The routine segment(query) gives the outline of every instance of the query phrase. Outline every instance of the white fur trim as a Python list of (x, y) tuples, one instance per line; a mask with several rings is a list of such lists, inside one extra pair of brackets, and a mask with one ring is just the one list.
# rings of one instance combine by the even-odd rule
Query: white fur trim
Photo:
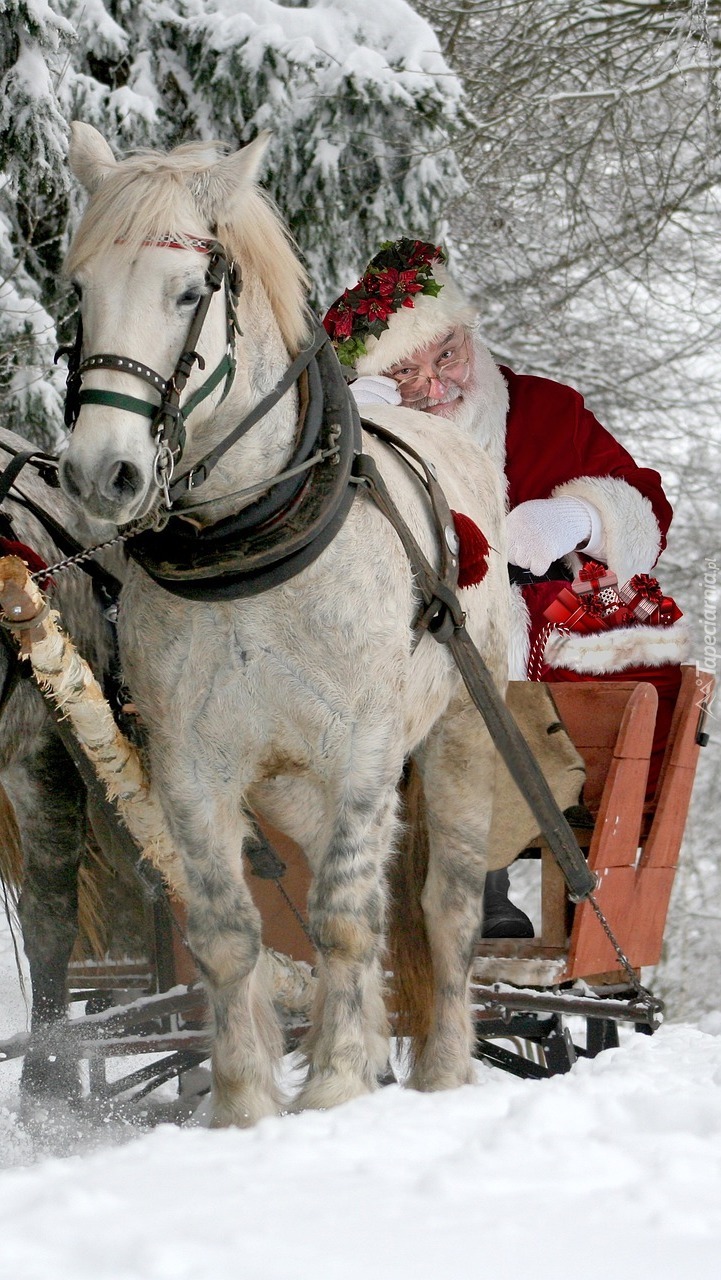
[(357, 360), (356, 369), (359, 376), (382, 374), (436, 340), (440, 339), (456, 325), (472, 326), (477, 314), (441, 263), (434, 265), (433, 276), (443, 286), (437, 296), (418, 294), (413, 297), (413, 307), (400, 306), (389, 318), (388, 327), (379, 338), (371, 336), (366, 339), (366, 353)]
[(530, 644), (529, 637), (530, 622), (529, 611), (520, 586), (512, 585), (510, 590), (511, 602), (509, 641), (509, 667), (508, 676), (509, 680), (526, 680), (528, 676), (528, 665)]
[(544, 653), (544, 661), (553, 668), (568, 668), (581, 674), (610, 675), (630, 667), (641, 666), (656, 667), (681, 663), (687, 660), (691, 651), (691, 631), (685, 623), (677, 622), (669, 627), (641, 625), (594, 633), (552, 633), (547, 642)]
[(599, 512), (604, 532), (604, 560), (617, 575), (620, 584), (624, 584), (636, 573), (649, 573), (658, 558), (661, 540), (659, 527), (649, 500), (624, 479), (617, 477), (595, 477), (583, 476), (565, 483), (553, 490), (552, 497), (563, 496), (581, 498), (593, 504)]

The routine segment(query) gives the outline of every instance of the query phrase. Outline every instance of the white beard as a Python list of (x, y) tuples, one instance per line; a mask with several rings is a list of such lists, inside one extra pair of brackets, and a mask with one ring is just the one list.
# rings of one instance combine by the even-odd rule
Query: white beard
[(446, 414), (434, 416), (452, 421), (459, 429), (472, 436), (487, 453), (501, 473), (505, 466), (505, 456), (506, 422), (509, 405), (508, 387), (490, 352), (477, 333), (471, 333), (473, 360), (468, 382), (460, 388), (461, 396), (452, 402)]

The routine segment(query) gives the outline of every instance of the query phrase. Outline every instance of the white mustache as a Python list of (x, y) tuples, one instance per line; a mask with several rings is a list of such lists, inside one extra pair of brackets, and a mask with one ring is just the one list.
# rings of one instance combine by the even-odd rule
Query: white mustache
[(447, 388), (445, 393), (442, 397), (436, 398), (426, 397), (419, 401), (413, 402), (412, 406), (414, 409), (421, 410), (441, 404), (449, 404), (460, 398), (463, 393), (462, 388), (454, 384), (450, 384)]

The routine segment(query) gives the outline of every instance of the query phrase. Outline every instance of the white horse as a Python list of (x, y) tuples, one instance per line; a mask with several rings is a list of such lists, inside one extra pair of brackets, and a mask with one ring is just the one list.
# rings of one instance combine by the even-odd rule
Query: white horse
[[(243, 878), (241, 847), (250, 830), (248, 810), (260, 811), (302, 846), (314, 875), (308, 918), (318, 952), (319, 1000), (306, 1050), (309, 1069), (297, 1108), (335, 1105), (373, 1089), (388, 1060), (388, 1030), (382, 982), (386, 897), (384, 868), (397, 838), (397, 785), (405, 757), (414, 752), (425, 787), (430, 857), (422, 903), (434, 967), (428, 1033), (408, 1083), (427, 1090), (455, 1087), (473, 1079), (468, 982), (473, 945), (480, 923), (492, 797), (493, 747), (446, 650), (427, 635), (413, 643), (419, 595), (398, 535), (361, 490), (331, 542), (297, 575), (249, 598), (181, 599), (133, 564), (121, 601), (121, 647), (126, 677), (149, 734), (152, 777), (188, 876), (189, 938), (209, 993), (214, 1020), (213, 1123), (245, 1125), (284, 1106), (275, 1073), (282, 1046), (260, 953), (260, 921)], [(198, 301), (207, 293), (208, 245), (217, 239), (243, 275), (239, 295), (232, 275), (212, 298), (196, 347), (206, 373), (195, 363), (182, 402), (196, 395), (187, 423), (183, 466), (197, 465), (273, 387), (312, 333), (304, 273), (278, 215), (254, 183), (266, 144), (263, 138), (228, 157), (201, 143), (116, 161), (107, 144), (91, 126), (74, 125), (70, 165), (91, 196), (66, 265), (82, 296), (83, 357), (110, 352), (139, 363), (132, 368), (103, 360), (84, 365), (80, 413), (62, 465), (64, 489), (90, 513), (123, 525), (159, 507), (168, 478), (169, 454), (137, 401), (157, 402), (137, 371), (147, 365), (170, 381)], [(380, 418), (434, 466), (452, 508), (474, 517), (494, 548), (485, 580), (462, 594), (468, 629), (502, 689), (506, 684), (507, 584), (500, 481), (484, 454), (451, 426), (405, 410), (387, 409)], [(244, 492), (284, 471), (293, 455), (299, 408), (293, 386), (225, 453), (202, 487), (192, 518), (199, 527), (214, 526), (258, 496)], [(401, 512), (432, 562), (439, 556), (425, 493), (388, 447), (368, 436), (363, 450), (375, 457)], [(221, 369), (236, 298), (237, 364), (207, 395), (209, 370)], [(197, 501), (191, 491), (174, 506), (174, 516)]]

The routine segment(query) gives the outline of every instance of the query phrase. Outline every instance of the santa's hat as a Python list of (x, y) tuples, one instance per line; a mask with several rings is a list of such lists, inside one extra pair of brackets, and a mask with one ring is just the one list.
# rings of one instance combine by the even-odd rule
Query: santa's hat
[(382, 373), (445, 335), (457, 325), (470, 326), (475, 321), (476, 312), (446, 270), (446, 254), (440, 246), (408, 238), (384, 243), (355, 286), (346, 290), (327, 312), (323, 323), (332, 340), (341, 363), (353, 367), (360, 376)]

